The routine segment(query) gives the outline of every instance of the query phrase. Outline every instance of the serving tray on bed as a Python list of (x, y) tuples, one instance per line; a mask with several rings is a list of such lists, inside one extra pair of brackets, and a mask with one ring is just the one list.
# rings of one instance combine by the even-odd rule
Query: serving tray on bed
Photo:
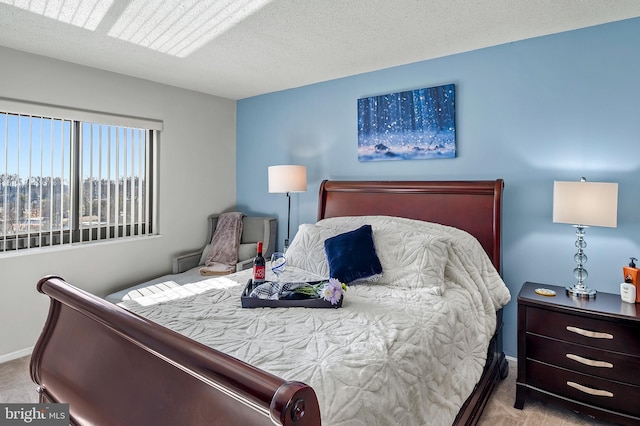
[(332, 308), (336, 309), (341, 307), (344, 296), (341, 297), (337, 304), (331, 304), (331, 302), (322, 298), (287, 300), (271, 300), (258, 298), (249, 296), (252, 280), (249, 278), (241, 297), (241, 304), (242, 308), (258, 308), (262, 307), (281, 308), (299, 307), (312, 308)]

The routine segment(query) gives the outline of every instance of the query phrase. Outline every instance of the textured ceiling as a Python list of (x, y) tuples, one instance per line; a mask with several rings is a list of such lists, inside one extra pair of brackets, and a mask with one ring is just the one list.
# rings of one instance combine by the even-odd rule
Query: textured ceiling
[[(0, 0), (0, 45), (11, 48), (232, 99), (238, 99), (361, 73), (524, 39), (640, 16), (640, 0), (249, 0), (39, 0)], [(65, 10), (57, 11), (52, 7), (64, 3)]]

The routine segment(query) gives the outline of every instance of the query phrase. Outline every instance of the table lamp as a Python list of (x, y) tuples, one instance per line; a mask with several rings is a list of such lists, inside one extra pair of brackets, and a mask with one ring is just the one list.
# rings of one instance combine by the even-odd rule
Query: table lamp
[(285, 252), (289, 245), (290, 231), (290, 213), (291, 209), (290, 192), (306, 192), (307, 188), (306, 173), (306, 167), (298, 165), (277, 165), (268, 167), (268, 179), (269, 193), (286, 193), (288, 201), (287, 236), (285, 240), (284, 248)]
[(587, 182), (585, 178), (581, 178), (580, 182), (554, 181), (553, 206), (553, 222), (571, 224), (576, 228), (576, 242), (577, 252), (574, 256), (577, 265), (573, 272), (577, 281), (573, 286), (566, 289), (568, 295), (589, 299), (595, 297), (597, 291), (587, 288), (584, 284), (584, 280), (588, 277), (588, 273), (584, 266), (587, 261), (587, 257), (584, 251), (587, 245), (585, 239), (585, 229), (590, 226), (617, 227), (617, 209), (618, 183)]

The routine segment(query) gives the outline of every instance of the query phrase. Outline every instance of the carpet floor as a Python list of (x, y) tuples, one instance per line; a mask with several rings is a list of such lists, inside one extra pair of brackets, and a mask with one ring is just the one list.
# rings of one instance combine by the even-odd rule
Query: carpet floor
[[(517, 373), (515, 362), (509, 362), (509, 376), (498, 384), (487, 405), (479, 422), (479, 426), (537, 426), (541, 425), (550, 426), (594, 425), (605, 426), (613, 424), (596, 420), (591, 417), (575, 412), (563, 407), (533, 399), (527, 399), (523, 410), (512, 408), (515, 400), (516, 377)], [(29, 374), (29, 356), (0, 364), (0, 402), (7, 403), (30, 403), (39, 402), (35, 384), (31, 380)]]

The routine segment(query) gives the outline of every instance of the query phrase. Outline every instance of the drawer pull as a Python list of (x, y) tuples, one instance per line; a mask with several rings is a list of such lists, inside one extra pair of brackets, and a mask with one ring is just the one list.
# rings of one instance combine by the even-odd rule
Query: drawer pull
[(587, 337), (601, 339), (612, 339), (615, 337), (614, 336), (608, 333), (597, 332), (586, 330), (576, 327), (571, 326), (567, 326), (566, 329), (571, 332)]
[(569, 381), (568, 380), (567, 385), (580, 391), (591, 395), (597, 396), (614, 397), (613, 393), (612, 393), (608, 391), (590, 388), (579, 384), (574, 382)]
[(613, 364), (605, 361), (594, 360), (586, 358), (573, 354), (566, 354), (566, 357), (582, 364), (594, 367), (609, 368), (613, 368)]

